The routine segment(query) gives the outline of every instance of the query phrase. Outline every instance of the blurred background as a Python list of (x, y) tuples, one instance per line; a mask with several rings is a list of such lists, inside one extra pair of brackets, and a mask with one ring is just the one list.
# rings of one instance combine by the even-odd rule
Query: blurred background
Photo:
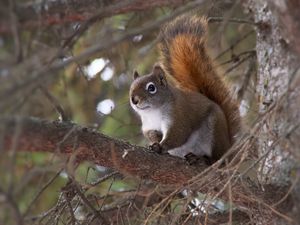
[[(238, 1), (231, 0), (221, 1), (118, 1), (76, 0), (70, 1), (50, 0), (37, 1), (25, 0), (5, 0), (0, 2), (0, 116), (28, 116), (51, 120), (59, 120), (61, 116), (57, 111), (60, 107), (66, 118), (79, 125), (90, 127), (106, 135), (142, 146), (147, 144), (142, 136), (139, 119), (129, 105), (128, 94), (134, 69), (141, 74), (149, 73), (154, 63), (158, 61), (157, 38), (160, 26), (165, 22), (183, 13), (189, 13), (206, 16), (209, 20), (208, 46), (210, 54), (220, 73), (232, 87), (232, 92), (241, 104), (240, 111), (246, 125), (251, 125), (257, 117), (256, 72), (255, 34), (253, 20), (244, 6)], [(0, 190), (8, 195), (0, 195), (0, 224), (16, 224), (16, 214), (23, 214), (24, 224), (87, 224), (91, 210), (79, 201), (71, 203), (78, 206), (74, 212), (75, 220), (68, 212), (68, 203), (63, 201), (70, 170), (66, 169), (65, 161), (58, 156), (46, 153), (27, 153), (9, 154), (2, 151), (0, 159)], [(80, 188), (84, 188), (87, 198), (99, 207), (103, 204), (107, 208), (122, 196), (127, 196), (135, 191), (141, 185), (141, 181), (121, 175), (111, 170), (87, 162), (80, 165), (73, 174)], [(7, 196), (11, 197), (12, 205), (6, 203)], [(108, 179), (98, 180), (106, 176)]]

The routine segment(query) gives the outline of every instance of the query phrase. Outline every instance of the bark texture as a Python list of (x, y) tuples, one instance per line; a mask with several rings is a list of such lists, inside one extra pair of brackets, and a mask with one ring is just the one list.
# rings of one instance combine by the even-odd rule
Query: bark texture
[[(248, 2), (247, 6), (254, 12), (254, 18), (257, 25), (257, 39), (256, 46), (258, 66), (258, 84), (256, 90), (259, 96), (259, 109), (261, 114), (268, 113), (269, 108), (275, 104), (277, 105), (274, 113), (268, 117), (263, 124), (259, 134), (259, 139), (258, 152), (261, 156), (267, 156), (260, 164), (261, 168), (260, 178), (262, 183), (275, 183), (283, 185), (289, 183), (296, 183), (298, 178), (292, 177), (290, 174), (299, 159), (299, 155), (296, 150), (300, 143), (300, 136), (299, 125), (300, 111), (299, 104), (300, 100), (299, 77), (299, 64), (298, 57), (293, 52), (299, 54), (299, 43), (300, 38), (299, 31), (299, 12), (300, 6), (298, 2), (293, 0), (279, 1), (270, 1), (254, 0)], [(295, 198), (294, 205), (290, 211), (294, 213), (295, 221), (300, 221), (299, 214), (294, 212), (299, 210), (299, 196)], [(285, 224), (286, 221), (275, 220), (270, 218), (269, 223), (276, 224)], [(267, 221), (262, 219), (263, 223)]]
[(286, 1), (278, 0), (272, 1), (268, 0), (271, 7), (272, 13), (278, 18), (280, 27), (282, 31), (282, 34), (287, 43), (289, 44), (291, 48), (290, 49), (300, 56), (300, 16), (299, 12), (300, 6), (300, 1), (296, 0), (284, 0)]
[(182, 185), (205, 169), (208, 166), (189, 166), (184, 160), (168, 155), (161, 156), (150, 151), (142, 147), (133, 146), (128, 143), (111, 138), (87, 128), (81, 127), (72, 123), (54, 122), (32, 118), (25, 118), (21, 119), (13, 118), (5, 118), (0, 120), (0, 124), (5, 128), (4, 138), (5, 142), (5, 149), (11, 150), (13, 148), (18, 151), (49, 152), (76, 157), (76, 162), (81, 162), (86, 160), (102, 166), (118, 169), (122, 173), (146, 179), (150, 179), (165, 184)]

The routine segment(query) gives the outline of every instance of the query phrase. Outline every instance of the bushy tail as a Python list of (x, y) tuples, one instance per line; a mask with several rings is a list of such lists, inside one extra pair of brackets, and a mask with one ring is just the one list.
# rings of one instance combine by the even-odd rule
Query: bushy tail
[(234, 141), (234, 137), (240, 129), (240, 119), (237, 102), (231, 98), (229, 90), (222, 79), (218, 75), (215, 70), (211, 59), (207, 53), (205, 45), (207, 26), (207, 22), (204, 17), (190, 16), (181, 16), (164, 26), (161, 30), (159, 37), (160, 44), (159, 45), (162, 57), (162, 65), (168, 74), (175, 78), (181, 87), (194, 91), (198, 91), (213, 101), (220, 105), (227, 119), (229, 127), (229, 132), (232, 142)]

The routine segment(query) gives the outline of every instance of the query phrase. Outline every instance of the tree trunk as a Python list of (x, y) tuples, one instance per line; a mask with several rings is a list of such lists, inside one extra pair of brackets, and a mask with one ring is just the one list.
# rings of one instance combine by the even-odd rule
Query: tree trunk
[[(261, 183), (274, 183), (283, 185), (289, 183), (293, 183), (297, 182), (299, 175), (291, 177), (291, 171), (299, 161), (299, 153), (297, 153), (297, 148), (299, 151), (300, 141), (299, 122), (300, 114), (299, 105), (300, 101), (299, 76), (299, 61), (297, 57), (293, 52), (299, 53), (299, 42), (300, 38), (299, 27), (299, 2), (287, 0), (285, 1), (273, 1), (253, 0), (248, 2), (247, 6), (254, 12), (254, 17), (257, 24), (257, 38), (256, 45), (258, 68), (258, 78), (257, 91), (259, 102), (259, 114), (269, 114), (268, 119), (264, 121), (258, 137), (258, 153), (262, 159), (260, 165), (259, 176)], [(290, 212), (299, 212), (299, 192), (298, 199), (294, 199), (294, 205)], [(284, 224), (285, 221), (272, 220), (267, 223), (274, 224)], [(299, 217), (299, 213), (294, 213), (295, 221), (300, 221)], [(284, 34), (288, 34), (291, 41), (285, 39)], [(276, 107), (273, 112), (269, 113), (270, 107)], [(276, 14), (276, 8), (283, 10)], [(281, 25), (280, 21), (284, 22)], [(291, 7), (293, 4), (295, 8)]]

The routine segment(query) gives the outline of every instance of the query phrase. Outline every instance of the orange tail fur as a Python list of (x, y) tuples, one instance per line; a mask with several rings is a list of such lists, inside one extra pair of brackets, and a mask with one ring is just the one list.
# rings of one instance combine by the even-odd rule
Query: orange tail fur
[(159, 46), (162, 57), (162, 65), (168, 74), (174, 78), (182, 88), (188, 89), (192, 91), (198, 91), (219, 105), (222, 109), (228, 122), (229, 132), (232, 142), (234, 141), (234, 138), (240, 128), (240, 117), (237, 102), (231, 98), (229, 90), (222, 79), (217, 73), (214, 68), (213, 63), (206, 50), (205, 43), (207, 27), (207, 22), (204, 17), (190, 16), (181, 16), (163, 27), (160, 33), (160, 42)]

